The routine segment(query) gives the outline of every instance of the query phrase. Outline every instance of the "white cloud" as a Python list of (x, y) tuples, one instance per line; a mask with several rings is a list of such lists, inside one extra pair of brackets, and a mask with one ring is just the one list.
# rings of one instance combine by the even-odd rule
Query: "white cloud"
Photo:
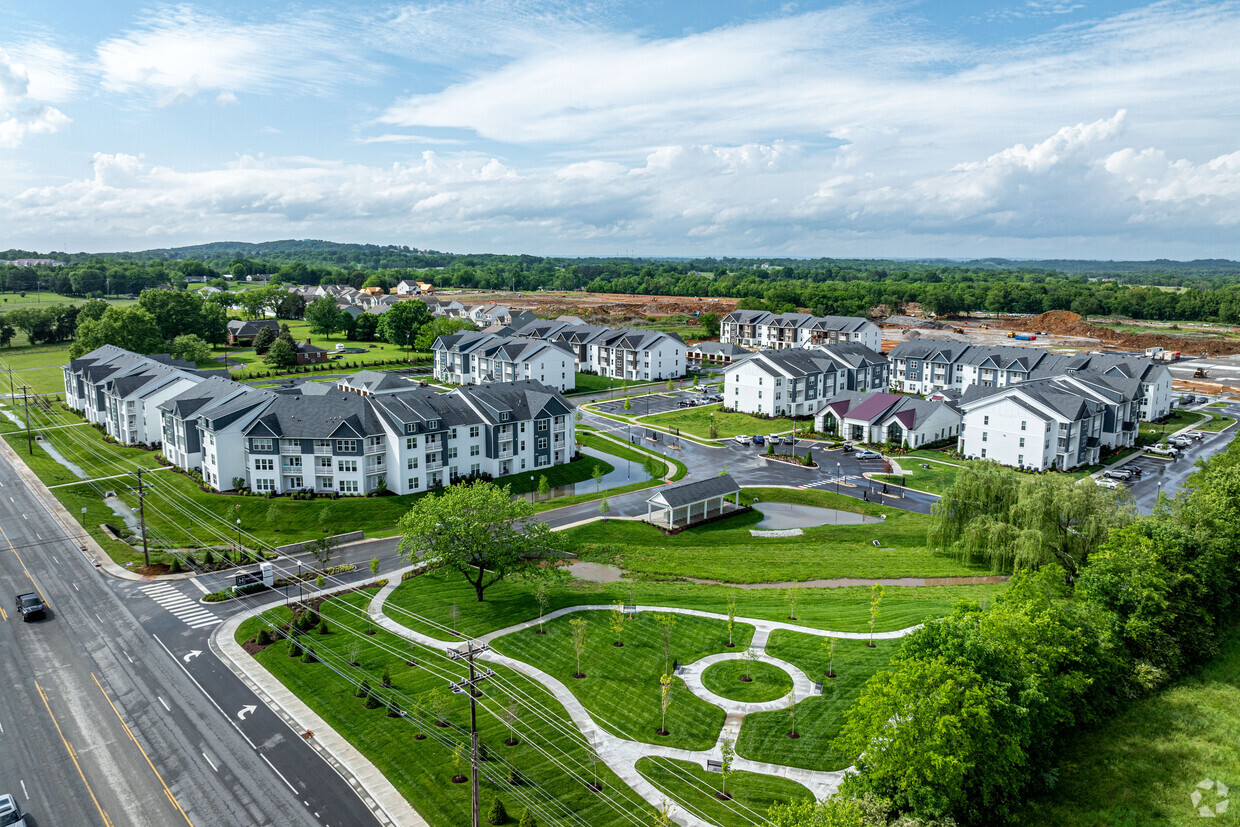
[(46, 134), (58, 131), (70, 123), (70, 119), (56, 108), (39, 102), (41, 98), (31, 92), (32, 82), (26, 66), (16, 62), (0, 50), (0, 147), (13, 148), (20, 146), (26, 137), (33, 134)]
[(237, 91), (267, 93), (284, 89), (319, 94), (345, 83), (366, 83), (375, 69), (357, 56), (353, 41), (356, 34), (354, 22), (311, 10), (271, 22), (232, 21), (185, 5), (155, 11), (132, 30), (97, 45), (95, 59), (103, 87), (113, 92), (146, 92), (165, 105), (189, 99), (206, 92), (231, 96)]

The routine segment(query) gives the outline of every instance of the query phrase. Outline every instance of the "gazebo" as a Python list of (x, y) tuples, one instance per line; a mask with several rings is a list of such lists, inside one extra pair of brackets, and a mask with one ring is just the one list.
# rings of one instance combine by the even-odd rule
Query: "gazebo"
[[(739, 501), (740, 487), (728, 473), (715, 477), (668, 486), (657, 491), (648, 501), (647, 523), (670, 529), (682, 529), (741, 508)], [(733, 502), (727, 502), (729, 497), (733, 498)]]

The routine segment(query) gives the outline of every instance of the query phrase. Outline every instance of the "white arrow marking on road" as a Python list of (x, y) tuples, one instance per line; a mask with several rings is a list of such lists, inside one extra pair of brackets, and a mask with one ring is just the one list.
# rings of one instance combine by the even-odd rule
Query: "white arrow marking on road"
[(246, 705), (237, 714), (238, 719), (244, 721), (247, 715), (253, 713), (257, 707), (253, 705)]
[(193, 650), (184, 656), (183, 656), (182, 660), (187, 663), (192, 659), (202, 654), (201, 650)]

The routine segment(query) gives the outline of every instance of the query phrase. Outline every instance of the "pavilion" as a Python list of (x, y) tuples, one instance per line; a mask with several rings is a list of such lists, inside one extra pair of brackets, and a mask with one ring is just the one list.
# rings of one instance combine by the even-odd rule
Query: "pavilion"
[(648, 501), (647, 522), (659, 527), (671, 529), (680, 529), (715, 518), (729, 512), (739, 510), (741, 506), (739, 501), (740, 487), (729, 473), (697, 481), (685, 482), (659, 489)]

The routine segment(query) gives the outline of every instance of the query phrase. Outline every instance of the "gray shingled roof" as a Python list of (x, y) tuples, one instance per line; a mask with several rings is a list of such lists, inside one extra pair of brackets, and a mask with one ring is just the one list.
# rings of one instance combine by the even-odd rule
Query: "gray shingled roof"
[(649, 503), (674, 508), (700, 502), (709, 498), (734, 495), (740, 491), (740, 487), (729, 473), (718, 476), (689, 482), (683, 482), (661, 488), (648, 500)]

